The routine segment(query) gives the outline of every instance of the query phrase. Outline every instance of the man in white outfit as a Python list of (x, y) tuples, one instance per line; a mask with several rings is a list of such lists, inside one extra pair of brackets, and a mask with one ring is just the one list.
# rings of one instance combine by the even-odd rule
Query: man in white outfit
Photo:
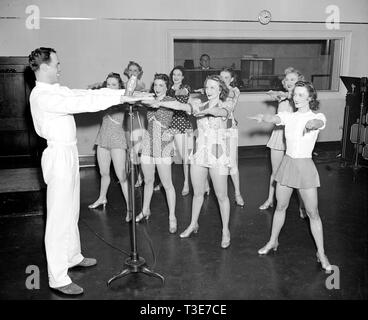
[(85, 267), (96, 265), (97, 261), (93, 258), (85, 258), (81, 253), (80, 239), (78, 226), (80, 203), (80, 182), (78, 152), (76, 144), (76, 127), (73, 113), (94, 112), (106, 109), (113, 105), (128, 102), (130, 98), (123, 95), (125, 90), (113, 90), (105, 88), (97, 90), (73, 90), (59, 85), (58, 80), (60, 72), (60, 64), (55, 50), (50, 48), (38, 48), (29, 55), (29, 63), (36, 76), (36, 85), (30, 96), (30, 103), (32, 116), (35, 129), (38, 135), (46, 139), (48, 146), (43, 153), (41, 163), (42, 170), (44, 179), (47, 185), (47, 214), (45, 242), (49, 281), (49, 286), (65, 294), (74, 295), (83, 293), (83, 288), (72, 282), (68, 274), (68, 269), (76, 266)]

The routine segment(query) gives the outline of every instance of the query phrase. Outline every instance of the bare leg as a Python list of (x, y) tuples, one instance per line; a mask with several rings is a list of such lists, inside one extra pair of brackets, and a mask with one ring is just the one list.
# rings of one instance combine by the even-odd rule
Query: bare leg
[(275, 191), (275, 184), (274, 177), (280, 165), (284, 155), (284, 151), (280, 150), (272, 149), (270, 149), (272, 172), (270, 177), (269, 188), (269, 194), (267, 199), (264, 204), (262, 204), (259, 208), (259, 209), (264, 210), (268, 208), (273, 206), (273, 203)]
[(278, 245), (278, 240), (279, 234), (284, 224), (285, 220), (286, 210), (289, 204), (290, 198), (294, 188), (286, 187), (288, 186), (283, 186), (278, 183), (277, 182), (276, 191), (277, 205), (276, 209), (274, 213), (273, 220), (271, 235), (270, 239), (267, 244), (263, 248), (258, 251), (259, 254), (266, 254), (272, 249), (276, 250)]
[(142, 214), (145, 216), (150, 215), (150, 204), (153, 192), (153, 188), (155, 171), (155, 164), (141, 163), (141, 167), (143, 172), (145, 185), (144, 183), (144, 197), (142, 210)]
[(204, 191), (207, 195), (208, 197), (210, 192), (210, 188), (209, 181), (210, 177), (207, 173), (205, 183), (205, 187)]
[(170, 234), (171, 233), (175, 233), (177, 229), (177, 225), (175, 213), (176, 198), (175, 189), (172, 183), (171, 166), (171, 164), (157, 164), (157, 168), (160, 179), (163, 186), (165, 190), (167, 200), (169, 209)]
[(109, 185), (111, 180), (110, 177), (110, 171), (111, 157), (110, 150), (107, 149), (99, 146), (97, 146), (97, 158), (101, 177), (99, 198), (94, 203), (89, 206), (91, 208), (96, 208), (98, 205), (106, 203), (106, 198)]
[(317, 188), (311, 188), (309, 189), (299, 189), (300, 194), (305, 206), (306, 211), (310, 221), (310, 226), (313, 237), (315, 241), (318, 252), (319, 257), (325, 269), (329, 264), (326, 256), (324, 251), (323, 230), (322, 223), (319, 215), (318, 208), (318, 201)]
[(231, 177), (234, 187), (236, 204), (239, 206), (244, 206), (244, 201), (241, 195), (240, 188), (240, 180), (238, 166), (238, 159), (236, 159), (236, 168), (233, 168), (231, 171)]
[[(136, 187), (140, 187), (143, 181), (140, 162), (141, 142), (144, 129), (135, 129), (137, 130), (133, 130), (132, 139), (133, 137), (133, 162), (138, 168), (137, 180), (135, 186)], [(127, 137), (130, 139), (130, 135), (128, 134), (127, 133)]]
[(189, 193), (189, 178), (188, 171), (189, 173), (188, 166), (188, 152), (187, 139), (187, 135), (185, 134), (176, 134), (174, 137), (175, 145), (177, 150), (178, 150), (183, 166), (184, 178), (184, 182), (182, 192), (183, 197)]
[(121, 187), (126, 203), (127, 208), (127, 212), (126, 221), (130, 221), (130, 217), (128, 215), (129, 212), (128, 209), (129, 204), (128, 187), (127, 179), (125, 166), (126, 162), (126, 150), (122, 149), (112, 149), (111, 152), (111, 156), (115, 171), (116, 174), (119, 180)]
[(192, 215), (190, 224), (186, 230), (179, 236), (183, 238), (190, 236), (190, 234), (198, 229), (198, 220), (200, 212), (203, 202), (205, 187), (206, 182), (208, 173), (208, 168), (192, 164), (190, 169), (191, 177), (192, 184), (194, 193), (192, 203)]
[(306, 210), (302, 199), (300, 194), (300, 190), (298, 190), (297, 195), (298, 195), (299, 211), (300, 218), (304, 219), (305, 218), (307, 217)]
[(223, 172), (218, 168), (210, 168), (209, 172), (213, 183), (215, 193), (219, 204), (222, 222), (222, 242), (221, 246), (224, 248), (228, 247), (230, 244), (229, 217), (230, 219), (230, 205), (227, 190), (227, 185), (228, 175), (223, 174)]

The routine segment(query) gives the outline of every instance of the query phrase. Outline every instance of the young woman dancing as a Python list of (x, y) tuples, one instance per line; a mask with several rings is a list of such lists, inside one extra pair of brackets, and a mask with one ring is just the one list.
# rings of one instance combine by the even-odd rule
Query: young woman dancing
[(198, 221), (201, 208), (203, 203), (208, 172), (212, 180), (216, 196), (219, 204), (222, 223), (222, 233), (221, 248), (228, 248), (230, 245), (230, 233), (229, 229), (230, 207), (227, 189), (227, 182), (232, 163), (230, 155), (230, 150), (228, 150), (227, 122), (234, 107), (234, 101), (228, 98), (229, 89), (219, 75), (212, 75), (206, 78), (204, 86), (208, 101), (203, 103), (198, 99), (190, 99), (186, 105), (179, 102), (160, 102), (159, 105), (177, 110), (182, 110), (197, 115), (198, 133), (195, 149), (189, 157), (189, 160), (191, 164), (190, 171), (194, 194), (192, 204), (192, 214), (191, 223), (184, 232), (180, 234), (180, 238), (187, 238), (193, 233), (197, 233), (199, 229)]
[[(177, 220), (175, 214), (176, 196), (174, 187), (172, 183), (171, 167), (173, 152), (173, 142), (174, 138), (170, 127), (173, 115), (173, 110), (162, 108), (158, 108), (147, 111), (148, 127), (143, 136), (142, 143), (142, 150), (141, 163), (144, 179), (144, 195), (142, 211), (136, 218), (136, 223), (144, 219), (148, 220), (151, 214), (150, 208), (150, 204), (153, 192), (153, 187), (156, 167), (162, 184), (165, 190), (167, 200), (169, 209), (169, 232), (174, 234), (177, 230)], [(175, 100), (167, 96), (167, 92), (169, 87), (169, 77), (165, 74), (155, 74), (152, 89), (155, 95), (155, 101), (150, 103), (156, 105), (165, 100)]]
[[(100, 206), (106, 206), (107, 202), (107, 192), (111, 181), (110, 174), (110, 166), (112, 161), (114, 166), (115, 172), (120, 184), (126, 202), (128, 205), (128, 189), (125, 166), (127, 145), (122, 125), (124, 117), (124, 110), (111, 108), (106, 112), (96, 139), (97, 151), (97, 158), (101, 177), (100, 188), (100, 193), (98, 198), (94, 203), (89, 205), (89, 208), (94, 209)], [(121, 89), (125, 87), (120, 76), (118, 73), (109, 73), (103, 85), (103, 87), (114, 89)], [(126, 221), (129, 222), (130, 218), (127, 211)]]
[[(178, 151), (183, 163), (184, 183), (181, 194), (185, 196), (189, 194), (189, 175), (188, 152), (189, 139), (193, 139), (193, 129), (188, 115), (185, 111), (179, 110), (175, 110), (173, 116), (172, 123), (170, 127), (174, 134), (174, 139), (176, 150)], [(189, 99), (191, 90), (189, 85), (185, 82), (185, 69), (181, 66), (175, 66), (170, 73), (170, 87), (167, 94), (169, 96), (174, 97), (179, 101), (183, 103), (187, 103)]]
[[(232, 158), (233, 162), (232, 169), (230, 172), (231, 178), (234, 186), (235, 192), (235, 204), (241, 207), (244, 207), (244, 201), (241, 194), (240, 189), (240, 182), (238, 166), (238, 138), (233, 142), (237, 142), (232, 148), (236, 149), (234, 155)], [(236, 87), (234, 85), (235, 74), (233, 70), (229, 68), (223, 68), (221, 72), (220, 71), (220, 76), (227, 86), (229, 90), (229, 97), (234, 100), (234, 110), (239, 99), (240, 94), (240, 90)], [(237, 123), (232, 112), (231, 114), (232, 122)]]
[[(134, 157), (133, 162), (138, 168), (138, 173), (136, 182), (135, 187), (140, 187), (143, 180), (140, 165), (140, 159), (142, 144), (142, 138), (147, 126), (146, 109), (137, 107), (133, 111), (133, 130), (132, 128), (133, 153)], [(125, 85), (132, 75), (137, 76), (137, 83), (134, 91), (146, 91), (145, 83), (141, 79), (143, 72), (141, 65), (134, 61), (130, 61), (124, 71), (124, 74), (127, 78)], [(130, 116), (127, 112), (124, 118), (123, 129), (124, 127), (127, 142), (130, 143)]]
[(324, 251), (323, 232), (322, 223), (319, 215), (318, 206), (317, 188), (320, 184), (319, 176), (312, 158), (312, 152), (320, 130), (324, 129), (326, 122), (325, 114), (312, 112), (318, 109), (316, 91), (310, 82), (298, 81), (295, 85), (292, 95), (293, 102), (297, 111), (292, 113), (288, 112), (280, 112), (276, 115), (266, 115), (260, 114), (251, 118), (256, 120), (285, 126), (286, 147), (286, 153), (275, 175), (275, 179), (277, 183), (276, 192), (277, 204), (273, 219), (272, 230), (270, 239), (266, 245), (257, 252), (261, 255), (265, 255), (271, 250), (276, 251), (279, 244), (278, 239), (280, 231), (284, 224), (286, 212), (293, 189), (298, 189), (305, 206), (306, 212), (309, 218), (311, 231), (317, 248), (317, 261), (321, 263), (323, 269), (327, 270), (331, 270), (331, 266)]
[[(284, 126), (276, 126), (273, 130), (267, 145), (270, 149), (270, 153), (272, 169), (269, 185), (269, 192), (267, 200), (258, 208), (262, 211), (274, 206), (275, 184), (275, 179), (274, 181), (275, 174), (280, 165), (285, 153), (286, 147), (284, 131)], [(281, 81), (286, 92), (278, 92), (270, 91), (269, 94), (272, 98), (278, 101), (278, 107), (277, 112), (294, 112), (294, 108), (291, 101), (291, 96), (297, 81), (303, 81), (304, 77), (300, 72), (292, 67), (290, 67), (284, 70), (285, 78)], [(299, 202), (299, 212), (301, 218), (305, 218), (305, 210), (298, 192)]]

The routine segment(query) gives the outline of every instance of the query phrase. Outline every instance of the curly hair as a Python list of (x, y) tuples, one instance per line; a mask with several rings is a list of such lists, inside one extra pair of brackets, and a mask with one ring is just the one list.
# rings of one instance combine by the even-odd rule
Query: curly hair
[(232, 68), (227, 67), (223, 67), (220, 72), (221, 75), (221, 72), (228, 72), (233, 80), (230, 84), (230, 86), (235, 87), (236, 85), (237, 76), (235, 72)]
[(317, 92), (312, 83), (307, 81), (299, 81), (295, 83), (295, 87), (292, 94), (292, 98), (294, 98), (294, 94), (296, 86), (297, 87), (304, 87), (307, 89), (309, 96), (311, 99), (309, 102), (309, 106), (311, 110), (315, 111), (319, 109), (319, 102), (317, 99)]
[(142, 79), (141, 78), (143, 74), (143, 70), (142, 68), (137, 62), (133, 61), (129, 61), (128, 65), (127, 66), (124, 70), (123, 74), (128, 78), (130, 77), (129, 72), (129, 67), (133, 65), (137, 67), (139, 71), (139, 73), (137, 77), (138, 79)]
[(212, 80), (218, 82), (220, 90), (220, 93), (219, 98), (221, 101), (225, 101), (227, 98), (229, 94), (229, 90), (225, 83), (221, 78), (220, 75), (208, 75), (204, 83), (204, 86), (205, 88), (208, 80)]
[(108, 74), (105, 81), (103, 82), (102, 87), (106, 88), (107, 86), (107, 80), (110, 78), (116, 78), (114, 79), (118, 80), (119, 85), (119, 89), (124, 89), (125, 87), (123, 82), (119, 73), (116, 73), (112, 72)]
[(28, 56), (29, 64), (29, 65), (33, 72), (35, 72), (39, 70), (41, 64), (44, 63), (49, 64), (51, 60), (51, 53), (56, 53), (56, 50), (52, 48), (41, 47), (32, 51), (30, 55)]
[(171, 71), (169, 75), (170, 84), (170, 88), (173, 84), (173, 74), (175, 70), (180, 70), (181, 74), (182, 72), (183, 78), (181, 85), (182, 85), (182, 86), (186, 84), (187, 84), (186, 79), (185, 69), (184, 67), (179, 65), (180, 66), (175, 66)]
[(303, 74), (298, 70), (293, 67), (289, 67), (284, 70), (284, 77), (282, 81), (282, 84), (285, 89), (285, 79), (287, 75), (291, 73), (295, 73), (298, 77), (298, 81), (305, 81), (305, 78)]
[(168, 75), (161, 73), (157, 73), (154, 75), (154, 79), (151, 86), (150, 92), (153, 93), (154, 93), (154, 81), (157, 80), (161, 80), (165, 82), (167, 88), (166, 89), (166, 93), (169, 90), (170, 80)]

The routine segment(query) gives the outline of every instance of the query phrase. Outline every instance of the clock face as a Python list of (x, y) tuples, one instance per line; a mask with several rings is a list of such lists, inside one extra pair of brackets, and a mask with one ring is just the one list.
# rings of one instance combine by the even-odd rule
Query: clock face
[(262, 24), (268, 24), (270, 22), (272, 17), (270, 12), (267, 10), (262, 10), (259, 15), (258, 18), (259, 22)]

